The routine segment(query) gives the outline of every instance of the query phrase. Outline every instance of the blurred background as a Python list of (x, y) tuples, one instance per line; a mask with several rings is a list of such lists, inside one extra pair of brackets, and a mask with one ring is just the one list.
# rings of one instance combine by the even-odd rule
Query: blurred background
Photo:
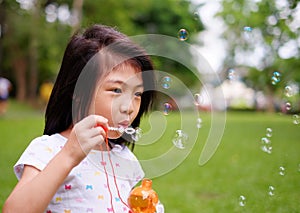
[[(227, 101), (227, 109), (293, 112), (299, 112), (300, 54), (299, 50), (300, 42), (299, 34), (300, 24), (300, 5), (298, 0), (226, 0), (220, 1), (194, 0), (190, 1), (170, 0), (161, 1), (155, 0), (124, 0), (120, 1), (108, 0), (93, 1), (89, 0), (40, 0), (0, 0), (0, 76), (8, 79), (11, 83), (10, 96), (19, 101), (27, 102), (38, 107), (46, 102), (59, 69), (64, 49), (71, 34), (94, 23), (98, 23), (117, 27), (122, 32), (130, 36), (142, 34), (161, 34), (176, 37), (181, 40), (197, 46), (202, 55), (210, 64), (213, 70), (222, 81), (216, 81), (209, 73), (201, 71), (201, 65), (195, 59), (191, 62), (209, 84), (212, 93), (221, 88)], [(184, 67), (173, 61), (154, 57), (156, 69), (170, 71), (195, 90), (201, 90), (194, 75)], [(203, 105), (208, 101), (202, 100)]]
[[(18, 158), (33, 138), (42, 134), (44, 126), (43, 113), (60, 66), (64, 50), (72, 34), (95, 23), (113, 26), (129, 36), (145, 34), (155, 34), (166, 35), (196, 47), (202, 57), (201, 60), (191, 53), (184, 53), (184, 58), (189, 58), (192, 68), (163, 57), (153, 56), (156, 69), (171, 74), (163, 77), (160, 81), (163, 91), (172, 90), (174, 97), (182, 101), (186, 100), (180, 87), (176, 87), (175, 77), (184, 83), (194, 95), (195, 103), (187, 104), (197, 108), (197, 115), (189, 111), (176, 112), (176, 103), (161, 96), (161, 101), (165, 101), (163, 113), (154, 113), (140, 125), (143, 130), (151, 129), (151, 122), (156, 123), (159, 130), (163, 129), (164, 135), (155, 143), (148, 146), (136, 146), (135, 153), (139, 159), (154, 159), (177, 147), (172, 138), (181, 126), (182, 116), (190, 120), (188, 128), (183, 131), (193, 132), (189, 136), (198, 133), (197, 142), (191, 145), (190, 153), (176, 168), (160, 177), (154, 179), (153, 186), (165, 206), (167, 212), (231, 212), (299, 212), (300, 206), (300, 157), (299, 153), (300, 99), (299, 94), (300, 72), (300, 0), (292, 0), (123, 0), (0, 0), (0, 78), (0, 173), (0, 210), (3, 203), (17, 182), (12, 168)], [(221, 142), (217, 151), (207, 164), (199, 165), (199, 156), (207, 138), (211, 135), (214, 128), (221, 134)], [(217, 115), (226, 114), (226, 127), (224, 131), (216, 125), (212, 126), (212, 113), (218, 109)], [(227, 103), (223, 106), (216, 100), (222, 92)], [(208, 62), (211, 69), (203, 69), (203, 57)], [(164, 123), (168, 124), (166, 129), (160, 128)], [(161, 162), (170, 166), (171, 162)], [(195, 73), (200, 75), (201, 83)]]

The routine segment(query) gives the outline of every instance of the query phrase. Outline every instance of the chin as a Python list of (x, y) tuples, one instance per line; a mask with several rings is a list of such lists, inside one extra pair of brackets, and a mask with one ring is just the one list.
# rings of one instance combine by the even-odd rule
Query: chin
[(108, 133), (108, 138), (111, 139), (116, 139), (122, 136), (122, 134), (119, 134), (115, 132), (111, 132), (113, 133)]

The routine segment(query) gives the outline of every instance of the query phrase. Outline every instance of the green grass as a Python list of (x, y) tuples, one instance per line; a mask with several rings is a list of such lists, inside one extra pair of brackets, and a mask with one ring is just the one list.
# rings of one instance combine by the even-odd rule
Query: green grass
[(2, 209), (2, 206), (5, 200), (17, 182), (17, 180), (14, 175), (12, 167), (26, 147), (31, 140), (35, 137), (41, 134), (43, 129), (43, 116), (41, 112), (38, 112), (23, 104), (18, 104), (14, 101), (9, 101), (9, 107), (8, 112), (4, 116), (0, 117), (0, 138), (1, 142), (0, 157), (0, 169), (1, 173), (0, 178), (0, 209)]
[[(153, 179), (153, 187), (157, 192), (160, 199), (165, 205), (166, 212), (176, 213), (215, 212), (290, 212), (300, 212), (300, 125), (293, 124), (291, 115), (233, 112), (227, 112), (226, 127), (219, 147), (211, 159), (203, 167), (198, 164), (199, 157), (211, 129), (210, 114), (199, 114), (203, 120), (203, 125), (199, 132), (197, 141), (184, 161), (171, 171), (159, 177)], [(0, 118), (0, 136), (1, 140), (0, 159), (0, 210), (3, 203), (17, 182), (13, 172), (12, 167), (31, 139), (41, 134), (43, 127), (43, 113), (35, 111), (26, 106), (12, 102), (6, 116)], [(162, 155), (172, 147), (172, 138), (176, 129), (180, 129), (180, 117), (178, 113), (173, 112), (164, 118), (156, 112), (151, 118), (151, 123), (157, 124), (153, 128), (159, 127), (164, 122), (168, 123), (165, 133), (159, 141), (150, 145), (136, 146), (135, 153), (141, 159), (151, 159)], [(265, 136), (268, 127), (274, 131), (271, 138), (273, 150), (270, 155), (261, 150), (261, 138)], [(191, 113), (186, 113), (183, 118), (191, 121), (186, 131), (191, 135), (197, 130), (194, 126), (196, 117)], [(246, 205), (242, 207), (237, 203), (240, 195), (246, 196)], [(275, 189), (274, 196), (268, 196), (268, 188), (271, 184)], [(142, 129), (146, 131), (150, 126), (146, 118), (142, 124)], [(281, 176), (278, 171), (280, 166), (285, 167), (285, 175)], [(172, 165), (172, 159), (166, 163)], [(160, 163), (152, 166), (159, 167)]]
[[(203, 119), (203, 126), (200, 130), (197, 142), (188, 156), (182, 164), (166, 175), (153, 179), (155, 188), (160, 198), (165, 205), (166, 211), (174, 213), (179, 212), (263, 212), (300, 212), (300, 125), (293, 124), (292, 115), (269, 114), (245, 112), (228, 112), (226, 120), (226, 128), (219, 147), (209, 162), (202, 166), (198, 164), (200, 154), (211, 126), (209, 114), (200, 115)], [(163, 150), (167, 150), (172, 146), (171, 137), (163, 139), (156, 144), (149, 146), (141, 147), (137, 146), (135, 151), (140, 158), (150, 159), (160, 155)], [(266, 153), (261, 150), (261, 138), (266, 136), (266, 128), (272, 128), (273, 134), (271, 138), (273, 150), (271, 154)], [(175, 125), (174, 120), (179, 119), (178, 114), (169, 114), (168, 125)], [(246, 196), (246, 206), (240, 206), (238, 200), (240, 195)], [(275, 189), (273, 197), (268, 194), (268, 187), (272, 185)], [(285, 168), (285, 172), (283, 176), (279, 174), (281, 166)], [(190, 117), (191, 123), (196, 119), (191, 113)], [(170, 127), (170, 131), (174, 132), (174, 128)], [(149, 124), (143, 125), (147, 127)]]

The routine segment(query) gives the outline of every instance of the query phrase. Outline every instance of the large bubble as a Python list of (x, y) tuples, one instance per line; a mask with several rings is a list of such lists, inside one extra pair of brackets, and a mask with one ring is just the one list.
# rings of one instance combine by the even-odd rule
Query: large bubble
[[(130, 135), (136, 142), (134, 147), (145, 146), (149, 146), (161, 142), (162, 138), (167, 137), (171, 145), (174, 135), (166, 135), (170, 130), (169, 116), (164, 115), (169, 114), (171, 109), (176, 109), (180, 116), (176, 123), (178, 129), (184, 132), (188, 137), (188, 143), (182, 140), (184, 149), (179, 149), (178, 147), (172, 146), (159, 155), (152, 157), (139, 157), (139, 160), (148, 178), (154, 178), (168, 173), (182, 163), (192, 150), (195, 144), (199, 139), (198, 132), (203, 122), (194, 118), (199, 118), (199, 110), (195, 103), (195, 93), (189, 89), (189, 85), (178, 78), (170, 72), (155, 70), (157, 81), (162, 83), (156, 88), (145, 88), (145, 91), (155, 90), (167, 97), (162, 103), (164, 111), (154, 111), (149, 114), (147, 122), (150, 127), (147, 131), (142, 130), (143, 134)], [(215, 82), (220, 81), (217, 74), (211, 68), (209, 64), (198, 51), (197, 48), (176, 38), (163, 35), (140, 35), (129, 38), (145, 49), (150, 56), (161, 57), (174, 61), (186, 67), (196, 78), (198, 85), (202, 85), (202, 89), (206, 90), (207, 86), (201, 77), (199, 71), (204, 71), (205, 73), (209, 73), (213, 77)], [(224, 132), (226, 115), (225, 111), (216, 113), (213, 107), (217, 106), (224, 109), (225, 107), (225, 102), (222, 90), (218, 94), (213, 95), (208, 93), (206, 97), (210, 104), (210, 124), (209, 133), (206, 139), (200, 139), (204, 144), (203, 149), (199, 151), (199, 165), (203, 165), (208, 162), (214, 154), (220, 143)], [(83, 90), (89, 85), (89, 76), (92, 70), (96, 70), (100, 67), (99, 60), (106, 60), (106, 53), (112, 49), (117, 50), (118, 46), (113, 44), (102, 50), (88, 62), (81, 74), (76, 85), (75, 92)], [(112, 57), (109, 66), (113, 67), (136, 55), (132, 54), (127, 57)], [(195, 70), (190, 57), (191, 53), (201, 64), (200, 70)], [(76, 97), (73, 102), (73, 116), (80, 114), (80, 108), (76, 108), (77, 104)], [(92, 155), (88, 155), (88, 159), (95, 163), (95, 165), (99, 165), (99, 159)], [(174, 90), (180, 91), (185, 97), (184, 101), (179, 100)], [(122, 177), (126, 178), (126, 171), (118, 171), (116, 175)], [(136, 164), (127, 159), (119, 159), (129, 165)], [(191, 121), (191, 112), (194, 116)], [(114, 171), (107, 169), (109, 173)], [(144, 72), (147, 76), (147, 71)], [(96, 80), (92, 78), (90, 80)]]

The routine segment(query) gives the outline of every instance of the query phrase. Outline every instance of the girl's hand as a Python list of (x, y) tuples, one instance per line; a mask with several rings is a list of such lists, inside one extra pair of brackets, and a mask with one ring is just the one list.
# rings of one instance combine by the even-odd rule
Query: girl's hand
[(73, 127), (68, 140), (64, 147), (65, 150), (71, 158), (73, 165), (75, 166), (81, 162), (92, 149), (98, 147), (103, 143), (105, 143), (105, 139), (108, 127), (108, 120), (101, 116), (95, 115), (91, 115), (76, 123)]

